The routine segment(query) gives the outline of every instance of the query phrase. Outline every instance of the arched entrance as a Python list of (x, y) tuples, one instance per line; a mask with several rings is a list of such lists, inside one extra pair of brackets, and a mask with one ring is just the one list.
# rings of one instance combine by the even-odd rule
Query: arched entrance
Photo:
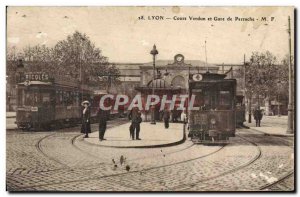
[(177, 76), (176, 76), (173, 78), (171, 83), (173, 87), (179, 87), (185, 89), (186, 87), (186, 81), (184, 77), (180, 75), (179, 75)]
[[(141, 86), (134, 88), (138, 91), (141, 92), (142, 97), (142, 101), (145, 105), (145, 101), (148, 95), (152, 95), (153, 87), (154, 85), (154, 94), (159, 96), (160, 98), (161, 99), (163, 95), (167, 95), (169, 101), (172, 97), (174, 94), (178, 94), (181, 92), (181, 88), (179, 87), (173, 87), (167, 82), (163, 79), (159, 78), (154, 80), (152, 80), (148, 82), (146, 86)], [(159, 120), (161, 119), (161, 115), (160, 108), (161, 103), (159, 101), (159, 103), (155, 105), (155, 111), (154, 116), (155, 120)], [(147, 110), (149, 111), (144, 111), (142, 112), (145, 118), (145, 121), (150, 121), (151, 119), (151, 110)]]

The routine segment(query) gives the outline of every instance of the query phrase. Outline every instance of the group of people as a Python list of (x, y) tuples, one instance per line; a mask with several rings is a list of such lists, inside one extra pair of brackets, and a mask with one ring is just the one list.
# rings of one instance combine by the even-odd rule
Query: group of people
[[(142, 122), (141, 113), (138, 109), (139, 108), (133, 108), (130, 112), (128, 117), (131, 121), (131, 124), (129, 128), (130, 134), (130, 138), (133, 140), (142, 140), (139, 136), (140, 130), (140, 123)], [(91, 116), (90, 105), (89, 101), (85, 101), (81, 103), (83, 107), (84, 107), (82, 113), (82, 120), (81, 133), (85, 134), (84, 138), (88, 138), (89, 137), (89, 133), (91, 133), (91, 126), (90, 124), (91, 120)], [(108, 117), (108, 113), (100, 108), (99, 108), (97, 113), (97, 117), (99, 122), (99, 140), (101, 141), (106, 140), (104, 137), (107, 126)]]
[[(131, 140), (141, 140), (140, 136), (140, 125), (142, 121), (141, 114), (141, 113), (137, 107), (134, 107), (130, 112), (128, 116), (129, 120), (131, 120), (131, 124), (129, 128), (129, 132)], [(90, 123), (91, 119), (91, 114), (90, 105), (89, 101), (85, 101), (81, 103), (83, 107), (84, 107), (82, 113), (82, 122), (81, 133), (85, 134), (84, 138), (88, 138), (89, 137), (89, 133), (91, 133), (91, 127)], [(97, 117), (99, 121), (99, 140), (101, 141), (106, 140), (104, 137), (107, 126), (108, 115), (107, 111), (105, 111), (99, 108), (97, 113)], [(164, 125), (167, 130), (169, 128), (170, 112), (167, 108), (163, 111), (163, 115)]]
[[(88, 134), (91, 133), (91, 128), (90, 124), (91, 118), (91, 113), (89, 105), (90, 105), (89, 101), (84, 101), (82, 104), (84, 108), (82, 112), (82, 122), (81, 133), (83, 133), (85, 134), (84, 138), (88, 138), (89, 137)], [(104, 137), (107, 126), (108, 115), (107, 112), (99, 108), (98, 112), (97, 113), (97, 117), (99, 121), (99, 140), (101, 141), (106, 140)]]

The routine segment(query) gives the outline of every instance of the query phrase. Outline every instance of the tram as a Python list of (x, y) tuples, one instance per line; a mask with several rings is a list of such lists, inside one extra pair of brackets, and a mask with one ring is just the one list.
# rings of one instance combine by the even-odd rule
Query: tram
[(229, 141), (229, 137), (235, 137), (236, 119), (235, 113), (236, 111), (236, 79), (225, 79), (226, 75), (206, 72), (208, 73), (190, 75), (189, 86), (189, 96), (195, 95), (194, 107), (198, 107), (198, 110), (190, 110), (188, 115), (189, 123), (189, 135), (194, 143), (225, 143)]
[(37, 131), (42, 130), (48, 130), (57, 129), (74, 126), (81, 124), (82, 109), (81, 102), (87, 99), (91, 104), (91, 121), (92, 123), (97, 121), (97, 111), (99, 107), (99, 99), (103, 95), (95, 94), (93, 89), (86, 85), (80, 85), (78, 81), (74, 80), (66, 80), (58, 76), (51, 77), (46, 73), (38, 72), (25, 73), (23, 78), (20, 83), (17, 84), (17, 102), (16, 123), (18, 128), (26, 130), (33, 130)]

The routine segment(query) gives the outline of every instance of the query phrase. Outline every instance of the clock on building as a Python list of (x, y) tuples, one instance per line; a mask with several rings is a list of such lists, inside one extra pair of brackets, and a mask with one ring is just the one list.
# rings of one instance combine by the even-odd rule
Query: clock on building
[(175, 62), (179, 63), (183, 63), (184, 59), (184, 56), (181, 54), (177, 54), (177, 56), (176, 54), (174, 58)]

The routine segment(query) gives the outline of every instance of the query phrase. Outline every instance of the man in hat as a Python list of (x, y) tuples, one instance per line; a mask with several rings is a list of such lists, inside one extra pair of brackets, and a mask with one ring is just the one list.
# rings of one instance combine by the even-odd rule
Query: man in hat
[(107, 112), (109, 111), (102, 110), (100, 107), (97, 113), (97, 115), (99, 122), (99, 139), (100, 141), (105, 140), (107, 140), (104, 137), (105, 132), (107, 127), (108, 114)]
[(136, 133), (136, 140), (141, 140), (139, 137), (140, 129), (140, 125), (142, 121), (141, 114), (140, 110), (137, 115), (137, 117), (134, 124), (135, 125)]
[(167, 130), (169, 127), (170, 112), (167, 107), (166, 107), (163, 112), (163, 115), (164, 125)]
[(260, 127), (260, 124), (263, 116), (262, 112), (259, 108), (258, 106), (254, 112), (254, 118), (256, 122), (256, 127)]
[(84, 108), (82, 112), (82, 122), (81, 133), (85, 133), (85, 134), (84, 138), (88, 138), (88, 133), (91, 133), (90, 120), (91, 113), (90, 110), (89, 105), (90, 105), (89, 101), (85, 101), (81, 103)]
[(130, 112), (128, 116), (129, 120), (131, 120), (131, 124), (129, 128), (130, 132), (130, 136), (133, 141), (135, 139), (135, 135), (137, 140), (140, 140), (139, 136), (140, 128), (140, 123), (142, 122), (141, 118), (141, 114), (138, 108), (139, 107), (134, 107)]

